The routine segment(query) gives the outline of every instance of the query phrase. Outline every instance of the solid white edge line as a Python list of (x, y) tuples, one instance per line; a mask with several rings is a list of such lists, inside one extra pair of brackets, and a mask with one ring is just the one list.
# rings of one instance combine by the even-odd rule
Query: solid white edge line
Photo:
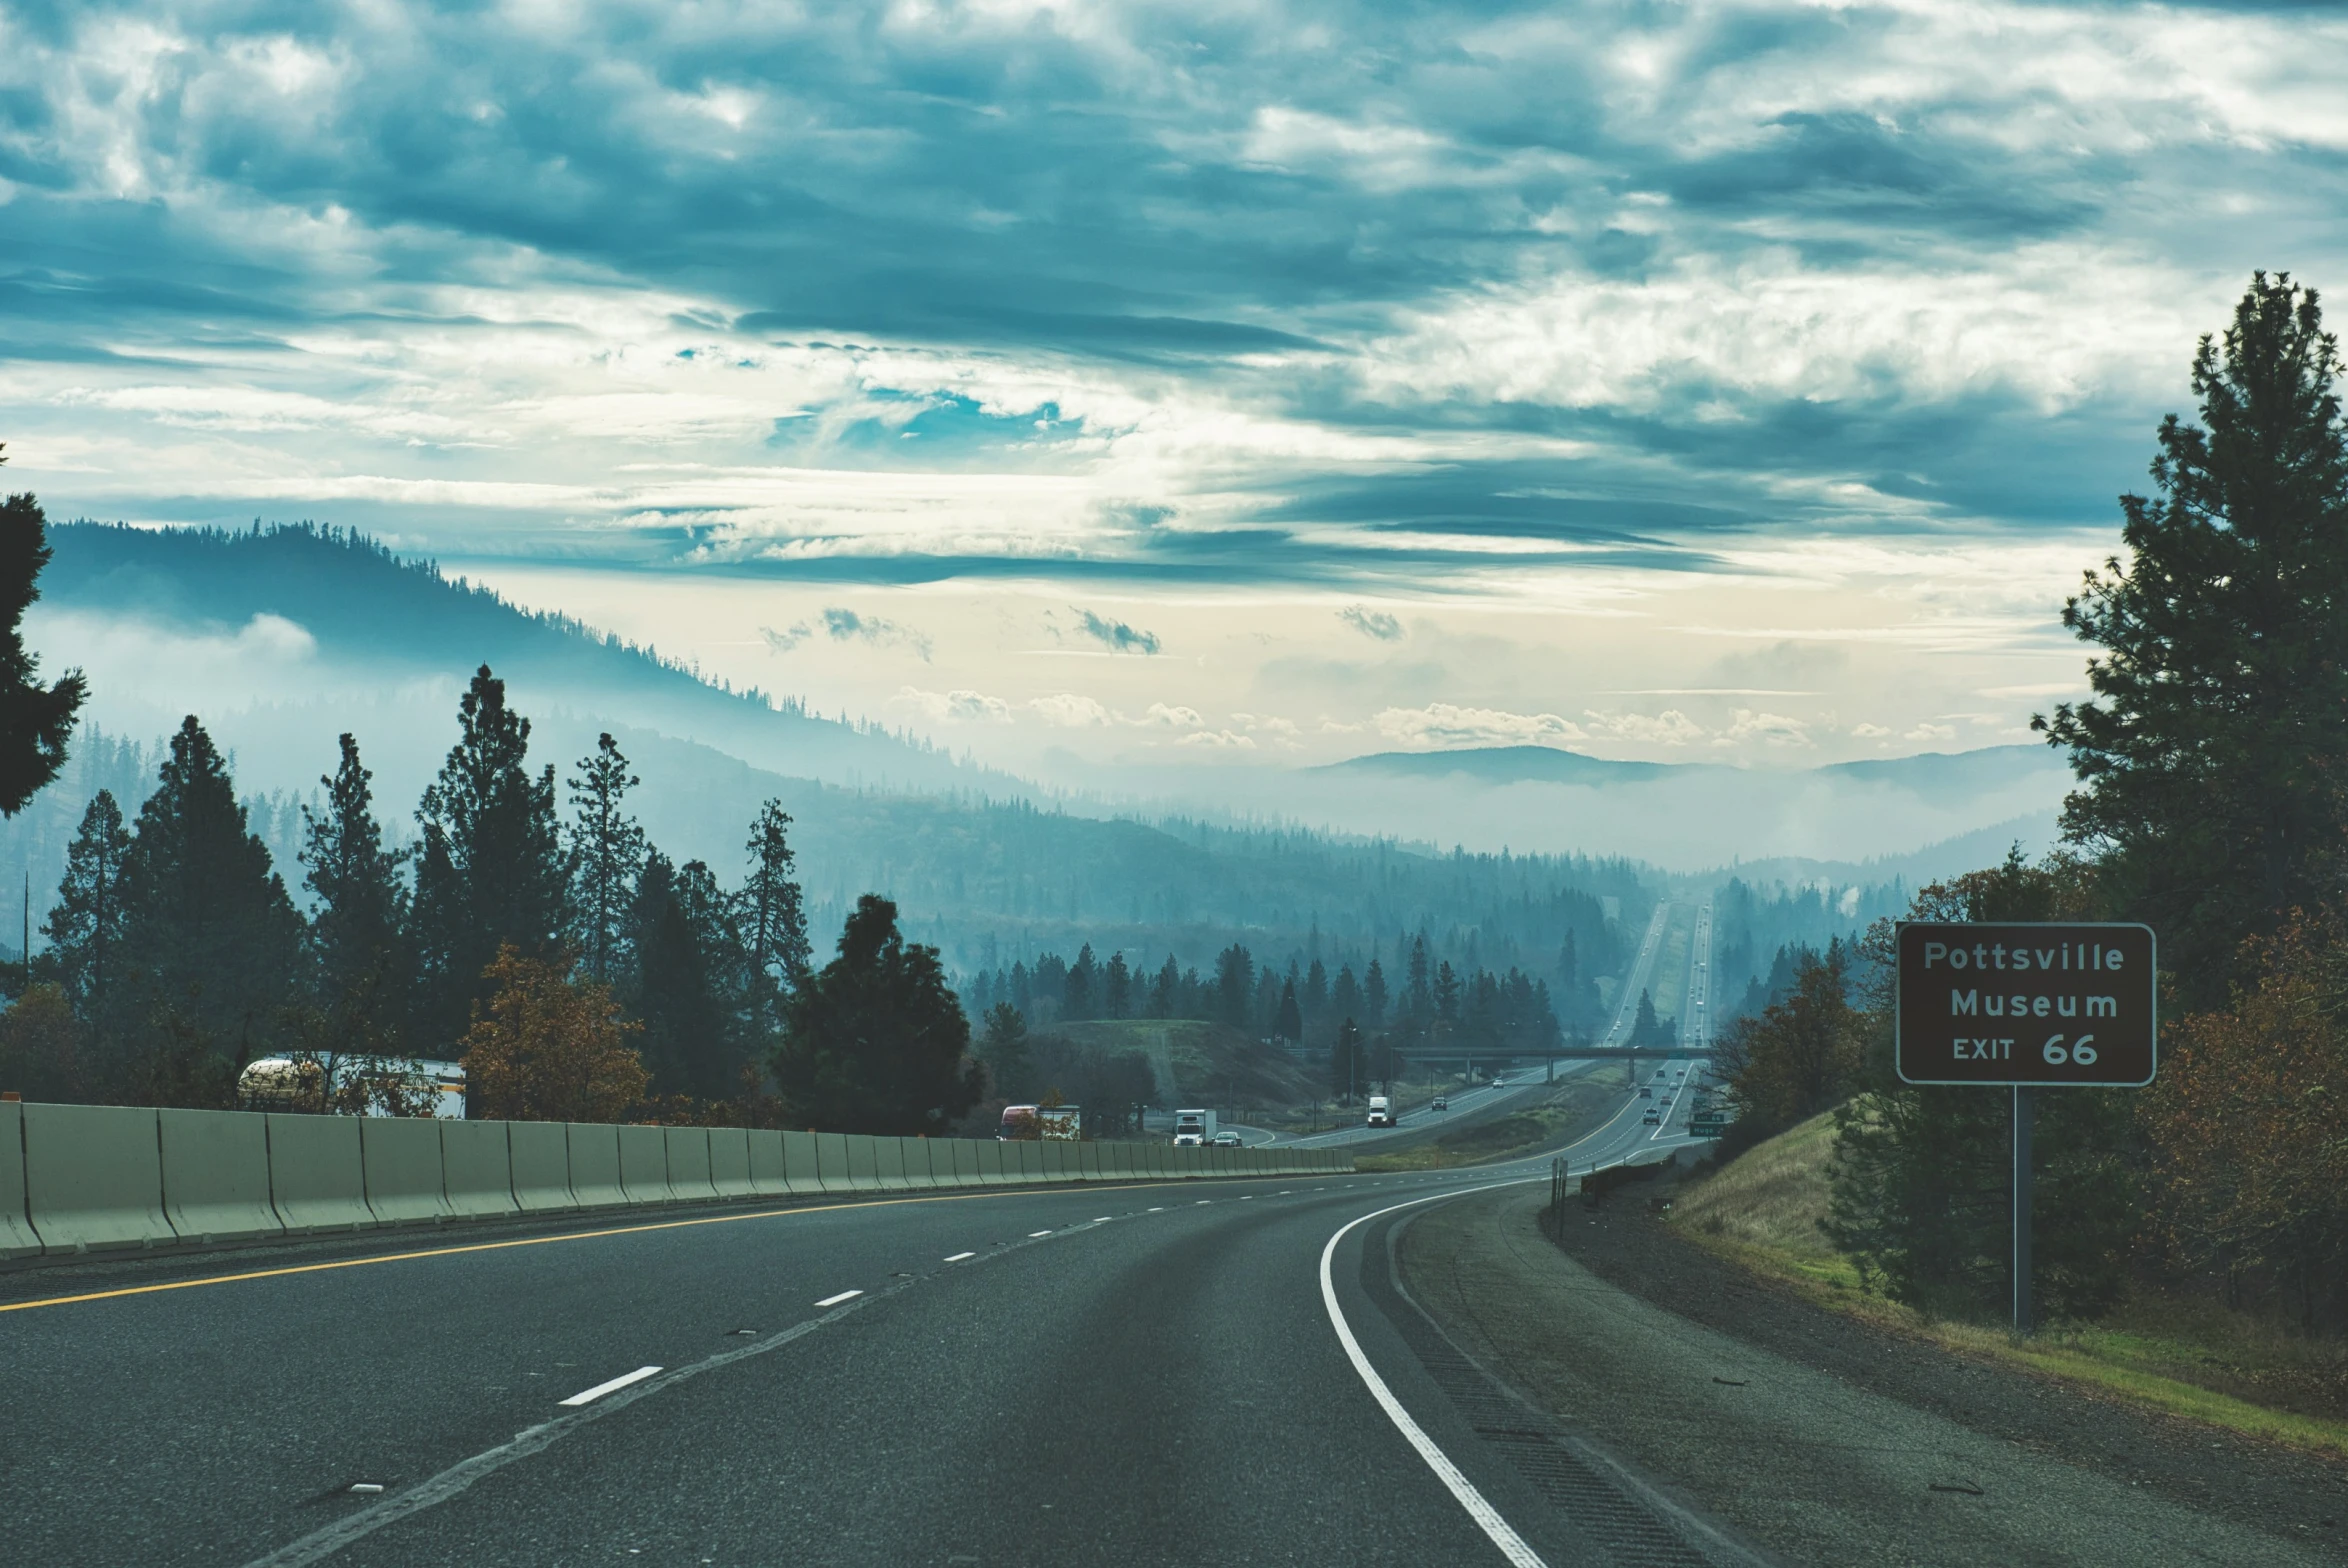
[(1332, 1259), (1339, 1242), (1354, 1228), (1378, 1217), (1422, 1203), (1518, 1183), (1511, 1182), (1415, 1199), (1363, 1215), (1337, 1230), (1325, 1245), (1320, 1262), (1320, 1284), (1327, 1314), (1354, 1368), (1393, 1423), (1479, 1527), (1516, 1568), (1548, 1568), (1544, 1560), (1529, 1546), (1418, 1424), (1371, 1365), (1341, 1311), (1333, 1285)]
[(943, 1261), (950, 1263), (963, 1261), (978, 1255), (973, 1251), (965, 1251), (946, 1257)]
[(1047, 1237), (1053, 1233), (1049, 1230), (1041, 1230), (1036, 1232), (1028, 1233), (1028, 1239), (1036, 1239)]
[(814, 1302), (814, 1306), (821, 1308), (830, 1308), (862, 1295), (863, 1291), (859, 1289), (851, 1289)]
[(658, 1374), (664, 1369), (658, 1366), (644, 1366), (632, 1372), (585, 1390), (559, 1402), (560, 1406), (571, 1407), (585, 1406), (604, 1396)]

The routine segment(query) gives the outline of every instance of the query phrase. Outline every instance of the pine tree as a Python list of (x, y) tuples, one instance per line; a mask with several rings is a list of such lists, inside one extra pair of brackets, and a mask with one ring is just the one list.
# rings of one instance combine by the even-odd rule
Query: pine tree
[(1017, 1009), (1007, 1002), (998, 1002), (985, 1014), (983, 1034), (977, 1052), (987, 1066), (994, 1095), (1004, 1098), (1019, 1098), (1030, 1089), (1030, 1055), (1025, 1021)]
[(66, 873), (42, 929), (65, 994), (85, 1027), (106, 1030), (117, 1022), (111, 1008), (127, 956), (123, 947), (125, 916), (122, 881), (132, 839), (112, 792), (101, 789), (87, 806), (69, 850)]
[(735, 944), (723, 897), (706, 865), (694, 861), (679, 869), (655, 849), (648, 854), (633, 904), (629, 946), (636, 960), (626, 998), (643, 1025), (640, 1047), (655, 1093), (718, 1099), (738, 1090), (742, 1058), (727, 981)]
[(1389, 998), (1388, 988), (1379, 961), (1373, 956), (1363, 979), (1362, 991), (1367, 1027), (1374, 1029), (1379, 1027), (1385, 1017)]
[(1432, 974), (1428, 948), (1425, 936), (1422, 932), (1412, 942), (1408, 957), (1405, 1011), (1413, 1020), (1426, 1020), (1433, 1012)]
[(1363, 990), (1349, 963), (1340, 967), (1332, 988), (1328, 1006), (1328, 1012), (1340, 1018), (1355, 1018), (1363, 1015), (1365, 1008)]
[(549, 951), (563, 930), (568, 876), (556, 822), (554, 768), (550, 765), (534, 778), (525, 768), (530, 722), (507, 707), (504, 684), (483, 665), (460, 703), (460, 738), (418, 807), (423, 834), (416, 891), (418, 943), (424, 971), (426, 1038), (453, 1042), (468, 1028), (474, 1002), (487, 998), (485, 971), (503, 945), (512, 944), (525, 958)]
[(403, 1055), (415, 971), (407, 931), (408, 898), (400, 873), (405, 854), (384, 848), (381, 827), (372, 814), (371, 772), (362, 765), (356, 739), (346, 732), (339, 737), (340, 758), (336, 772), (320, 781), (327, 791), (324, 815), (303, 805), (305, 882), (318, 900), (309, 935), (326, 1041), (320, 1042), (331, 1055)]
[(1294, 1045), (1303, 1039), (1303, 1024), (1297, 998), (1295, 981), (1290, 979), (1284, 982), (1273, 1029), (1274, 1035)]
[(1095, 1012), (1097, 968), (1092, 950), (1088, 943), (1082, 945), (1077, 961), (1068, 967), (1063, 984), (1064, 1001), (1061, 1016), (1065, 1020), (1074, 1021), (1092, 1018)]
[(1103, 1011), (1110, 1019), (1123, 1019), (1131, 1014), (1133, 977), (1121, 950), (1114, 953), (1103, 972)]
[(739, 895), (739, 924), (746, 968), (746, 1010), (753, 1035), (762, 1040), (771, 1039), (781, 1022), (780, 999), (807, 975), (810, 953), (801, 887), (794, 875), (795, 858), (787, 837), (792, 818), (772, 799), (764, 802), (747, 844), (751, 865), (749, 880)]
[(251, 833), (220, 753), (192, 714), (172, 738), (156, 792), (143, 804), (123, 870), (124, 950), (135, 958), (132, 973), (142, 1012), (159, 1029), (146, 1098), (227, 1104), (238, 1068), (267, 1049), (290, 994), (302, 924), (260, 838)]
[(607, 731), (599, 735), (596, 751), (578, 762), (579, 776), (567, 781), (577, 820), (569, 833), (574, 880), (572, 906), (577, 928), (580, 960), (590, 979), (609, 983), (618, 972), (633, 886), (644, 869), (647, 845), (645, 833), (624, 808), (625, 793), (641, 783)]
[(18, 493), (0, 503), (0, 813), (13, 818), (63, 767), (76, 715), (86, 695), (86, 684), (80, 670), (69, 671), (51, 687), (38, 681), (38, 659), (24, 645), (21, 624), (24, 613), (39, 596), (37, 578), (52, 556), (45, 538), (45, 515), (32, 493)]
[(1150, 1016), (1158, 1018), (1169, 1018), (1176, 1015), (1181, 991), (1181, 972), (1175, 956), (1170, 950), (1151, 987), (1149, 1006)]
[(934, 948), (902, 941), (894, 902), (866, 893), (846, 922), (836, 958), (794, 991), (786, 1007), (784, 1040), (774, 1059), (774, 1074), (784, 1100), (801, 1123), (823, 1129), (899, 1135), (935, 1133), (961, 1118), (977, 1101), (983, 1071), (968, 1055), (969, 1022), (948, 986)]
[(2220, 340), (2202, 339), (2190, 373), (2203, 424), (2164, 419), (2151, 472), (2155, 496), (2122, 496), (2126, 560), (2112, 558), (2064, 608), (2065, 625), (2102, 652), (2088, 663), (2094, 697), (2033, 721), (2054, 745), (2068, 747), (2080, 787), (2065, 804), (2065, 835), (2102, 855), (2103, 884), (2120, 907), (2152, 923), (2188, 1003), (2222, 1006), (2245, 934), (2269, 932), (2290, 907), (2314, 908), (2335, 892), (2348, 817), (2348, 479), (2348, 444), (2335, 387), (2343, 367), (2334, 337), (2323, 331), (2316, 291), (2258, 273)]
[(1254, 965), (1250, 953), (1243, 945), (1235, 943), (1218, 955), (1216, 980), (1218, 1015), (1221, 1021), (1236, 1028), (1247, 1029), (1254, 978)]

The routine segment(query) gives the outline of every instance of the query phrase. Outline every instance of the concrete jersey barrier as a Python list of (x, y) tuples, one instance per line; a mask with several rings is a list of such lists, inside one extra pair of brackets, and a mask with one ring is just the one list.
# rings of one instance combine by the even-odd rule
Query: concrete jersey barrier
[(242, 1112), (213, 1112), (167, 1108), (158, 1112), (158, 1151), (165, 1217), (180, 1240), (231, 1241), (283, 1235), (284, 1225), (271, 1204), (267, 1125), (264, 1115)]
[(29, 1220), (47, 1252), (150, 1246), (179, 1239), (164, 1215), (157, 1112), (149, 1109), (33, 1104), (21, 1106)]
[(621, 1180), (620, 1129), (613, 1125), (565, 1123), (571, 1193), (582, 1209), (625, 1205), (629, 1201)]
[(435, 1120), (441, 1136), (445, 1190), (452, 1213), (466, 1218), (495, 1218), (520, 1212), (514, 1195), (507, 1122), (496, 1121)]
[(532, 1213), (569, 1211), (580, 1205), (570, 1186), (569, 1131), (567, 1124), (550, 1122), (515, 1122), (507, 1124), (513, 1196), (519, 1211)]
[(437, 1120), (418, 1118), (364, 1118), (358, 1122), (366, 1203), (376, 1221), (383, 1223), (432, 1223), (448, 1219), (453, 1212), (446, 1197), (442, 1143)]
[(1176, 1180), (1286, 1172), (1332, 1174), (1353, 1169), (1348, 1155), (1282, 1149), (1176, 1149), (1162, 1142), (1014, 1142), (649, 1126), (443, 1121), (0, 1102), (0, 1259), (105, 1248), (248, 1240), (444, 1220), (763, 1197), (1120, 1180)]
[(0, 1259), (34, 1255), (42, 1251), (40, 1239), (31, 1226), (26, 1194), (22, 1110), (17, 1102), (0, 1102)]
[(290, 1233), (366, 1229), (379, 1223), (366, 1200), (360, 1122), (350, 1117), (268, 1113), (272, 1203)]

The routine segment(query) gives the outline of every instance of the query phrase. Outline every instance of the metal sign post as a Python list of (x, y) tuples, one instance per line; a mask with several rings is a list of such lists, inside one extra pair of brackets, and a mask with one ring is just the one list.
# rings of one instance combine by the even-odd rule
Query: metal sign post
[(2038, 1087), (2143, 1087), (2157, 1070), (2157, 947), (2152, 929), (2138, 923), (1902, 923), (1896, 934), (1895, 1067), (1905, 1083), (2009, 1087), (2012, 1097), (2012, 1312), (2017, 1332), (2030, 1331), (2033, 1096)]

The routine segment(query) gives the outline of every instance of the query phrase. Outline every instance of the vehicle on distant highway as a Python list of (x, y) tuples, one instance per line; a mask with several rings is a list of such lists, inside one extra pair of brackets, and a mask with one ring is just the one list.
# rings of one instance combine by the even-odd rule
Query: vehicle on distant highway
[(1653, 1094), (1652, 1086), (1641, 1086), (1638, 1091), (1638, 1097), (1644, 1099), (1651, 1099)]
[(1366, 1125), (1373, 1127), (1391, 1127), (1397, 1125), (1397, 1119), (1388, 1096), (1375, 1095), (1370, 1097), (1367, 1104)]
[(1643, 1116), (1643, 1125), (1659, 1125), (1661, 1121), (1661, 1107), (1650, 1106)]
[(1176, 1109), (1173, 1144), (1178, 1147), (1197, 1147), (1206, 1145), (1217, 1133), (1217, 1113), (1210, 1108)]
[(1447, 1096), (1438, 1096), (1433, 1099), (1431, 1108), (1436, 1111), (1446, 1111), (1448, 1107)]
[(1031, 1104), (1005, 1106), (998, 1129), (997, 1141), (1077, 1141), (1081, 1139), (1081, 1108), (1065, 1105), (1046, 1108)]
[(1222, 1131), (1215, 1134), (1211, 1140), (1211, 1145), (1215, 1147), (1243, 1147), (1243, 1141), (1235, 1131)]

